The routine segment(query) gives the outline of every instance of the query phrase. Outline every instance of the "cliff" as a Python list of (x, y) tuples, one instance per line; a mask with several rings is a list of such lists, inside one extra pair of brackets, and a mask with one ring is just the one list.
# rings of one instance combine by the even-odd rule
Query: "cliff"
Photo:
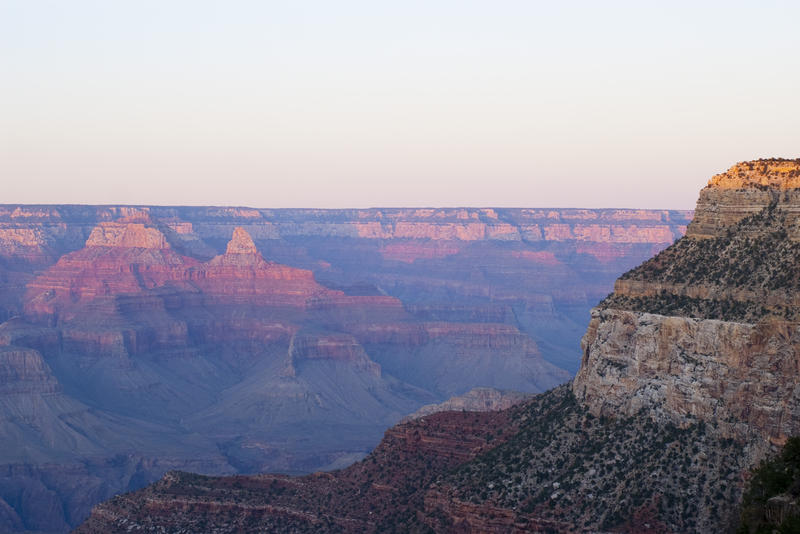
[(598, 419), (578, 404), (568, 387), (562, 386), (501, 412), (441, 412), (403, 423), (387, 431), (380, 445), (363, 460), (343, 470), (294, 478), (271, 475), (215, 478), (172, 472), (157, 483), (140, 491), (115, 498), (96, 507), (77, 533), (154, 532), (184, 529), (225, 533), (242, 532), (477, 532), (496, 534), (535, 532), (617, 532), (662, 533), (707, 532), (733, 520), (733, 511), (726, 505), (739, 499), (745, 462), (740, 443), (721, 439), (704, 426), (657, 425), (647, 418)]
[(799, 163), (795, 160), (762, 160), (738, 164), (710, 181), (698, 200), (695, 220), (690, 224), (686, 237), (623, 276), (617, 281), (614, 292), (596, 309), (582, 342), (583, 360), (573, 388), (576, 394), (596, 415), (633, 414), (645, 409), (660, 419), (683, 424), (696, 420), (713, 421), (724, 435), (750, 442), (755, 439), (779, 444), (800, 431), (800, 398), (795, 393), (793, 377), (798, 368), (798, 290), (800, 249), (795, 241)]

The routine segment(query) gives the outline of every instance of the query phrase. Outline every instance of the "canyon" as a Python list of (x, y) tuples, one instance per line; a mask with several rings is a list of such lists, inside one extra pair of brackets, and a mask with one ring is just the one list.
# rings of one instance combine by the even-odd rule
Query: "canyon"
[[(739, 520), (739, 503), (751, 470), (800, 431), (800, 399), (798, 395), (797, 294), (800, 275), (796, 234), (796, 177), (800, 175), (800, 160), (770, 159), (741, 163), (712, 178), (700, 195), (695, 216), (684, 237), (618, 278), (613, 291), (594, 308), (581, 343), (582, 353), (578, 374), (568, 383), (496, 411), (464, 411), (502, 402), (502, 393), (483, 389), (428, 409), (386, 431), (382, 442), (366, 458), (344, 469), (298, 477), (280, 475), (209, 477), (173, 471), (156, 483), (97, 506), (77, 533), (212, 530), (216, 532), (252, 532), (265, 529), (277, 532), (622, 532), (675, 533), (735, 531)], [(790, 515), (797, 505), (792, 495), (782, 495), (782, 510)], [(755, 518), (775, 530), (785, 518), (780, 517)]]
[(588, 321), (590, 306), (609, 292), (614, 278), (684, 234), (692, 213), (675, 211), (547, 209), (470, 209), (271, 210), (246, 208), (127, 206), (0, 206), (0, 417), (3, 421), (0, 460), (0, 528), (12, 532), (63, 532), (81, 523), (93, 505), (115, 494), (137, 489), (174, 469), (216, 475), (269, 472), (296, 474), (344, 467), (364, 457), (378, 443), (385, 429), (424, 406), (440, 403), (477, 387), (494, 388), (445, 405), (457, 409), (504, 407), (568, 380), (579, 364), (578, 341)]

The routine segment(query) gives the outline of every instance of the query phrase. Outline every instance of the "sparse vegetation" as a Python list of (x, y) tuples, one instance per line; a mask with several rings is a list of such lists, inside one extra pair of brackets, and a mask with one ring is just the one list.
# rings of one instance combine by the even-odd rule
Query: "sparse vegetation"
[[(621, 276), (621, 280), (642, 282), (661, 289), (649, 296), (630, 296), (616, 292), (602, 301), (601, 306), (662, 314), (737, 321), (754, 322), (770, 317), (791, 320), (800, 320), (800, 309), (791, 305), (791, 296), (800, 290), (800, 243), (788, 238), (786, 213), (772, 204), (759, 212), (743, 219), (721, 237), (705, 239), (683, 238), (643, 264)], [(691, 296), (685, 294), (690, 287), (696, 296), (699, 288), (705, 288), (707, 297)], [(766, 306), (767, 296), (778, 303)]]

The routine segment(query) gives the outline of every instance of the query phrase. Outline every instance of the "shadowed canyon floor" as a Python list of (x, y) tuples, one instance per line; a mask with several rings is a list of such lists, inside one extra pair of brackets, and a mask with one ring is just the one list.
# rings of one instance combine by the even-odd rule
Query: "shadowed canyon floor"
[[(386, 428), (424, 405), (435, 404), (479, 386), (536, 393), (567, 380), (579, 361), (575, 348), (588, 319), (588, 307), (607, 293), (615, 276), (683, 235), (689, 213), (635, 210), (261, 210), (242, 208), (39, 206), (0, 206), (0, 409), (0, 467), (0, 530), (62, 532), (81, 522), (92, 505), (116, 493), (136, 489), (174, 468), (219, 475), (271, 471), (299, 473), (345, 466), (361, 458), (376, 445)], [(480, 393), (483, 405), (502, 400)]]

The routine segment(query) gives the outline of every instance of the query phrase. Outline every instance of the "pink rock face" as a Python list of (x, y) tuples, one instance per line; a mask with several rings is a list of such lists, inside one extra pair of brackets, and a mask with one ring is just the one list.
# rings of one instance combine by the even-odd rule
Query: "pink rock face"
[[(331, 445), (330, 436), (307, 435), (307, 429), (342, 423), (370, 429), (376, 439), (397, 417), (479, 385), (539, 392), (567, 379), (569, 375), (543, 360), (532, 338), (542, 333), (552, 357), (554, 344), (563, 344), (563, 361), (577, 365), (578, 328), (558, 330), (566, 306), (573, 326), (583, 320), (583, 310), (607, 294), (615, 276), (683, 232), (690, 214), (678, 211), (451, 208), (335, 210), (274, 210), (243, 208), (115, 206), (0, 207), (0, 319), (10, 319), (0, 327), (0, 345), (14, 345), (37, 351), (69, 392), (82, 392), (93, 408), (193, 420), (191, 430), (206, 438), (213, 432), (212, 454), (219, 455), (220, 436), (240, 444), (232, 454), (252, 472), (265, 469), (315, 470), (374, 446), (375, 440), (353, 449), (356, 430)], [(15, 376), (37, 377), (25, 359), (14, 362)], [(289, 443), (299, 437), (298, 421), (309, 450), (300, 452)], [(117, 481), (109, 487), (126, 488), (130, 473)], [(79, 420), (75, 432), (87, 434), (87, 425)], [(156, 440), (155, 454), (163, 454), (165, 442)], [(280, 434), (264, 436), (280, 421)], [(127, 452), (112, 446), (110, 455)]]
[(101, 223), (92, 233), (85, 248), (64, 256), (53, 266), (28, 284), (25, 299), (25, 314), (31, 317), (53, 316), (99, 299), (109, 299), (121, 294), (140, 294), (169, 283), (183, 281), (187, 269), (198, 264), (197, 260), (179, 255), (170, 248), (163, 234), (155, 228), (147, 227), (140, 223), (116, 224)]
[(226, 255), (237, 254), (258, 254), (258, 251), (251, 237), (243, 227), (236, 227), (231, 240), (228, 244), (226, 250)]
[(343, 296), (343, 292), (328, 289), (316, 282), (312, 272), (266, 261), (258, 251), (249, 233), (241, 227), (237, 227), (223, 255), (217, 256), (208, 262), (186, 272), (186, 280), (190, 281), (204, 293), (225, 299), (230, 297), (252, 301), (260, 305), (287, 305), (304, 308), (314, 299), (334, 298)]
[(140, 223), (129, 223), (125, 224), (115, 223), (101, 223), (92, 232), (86, 244), (87, 247), (111, 247), (132, 248), (165, 249), (170, 247), (165, 237), (158, 229)]

